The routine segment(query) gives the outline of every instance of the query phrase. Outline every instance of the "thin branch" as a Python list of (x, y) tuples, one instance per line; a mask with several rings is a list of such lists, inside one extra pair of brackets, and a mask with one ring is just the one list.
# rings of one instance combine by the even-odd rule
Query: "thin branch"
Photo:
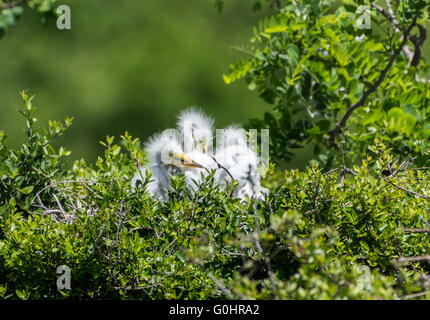
[(353, 170), (345, 166), (343, 166), (343, 169), (345, 173), (351, 174), (355, 176), (358, 174)]
[(388, 20), (391, 24), (395, 32), (401, 31), (400, 30), (401, 26), (399, 24), (395, 18), (395, 17), (396, 16), (392, 15), (383, 8), (376, 4), (377, 3), (372, 2), (371, 5), (373, 7)]
[(416, 168), (411, 168), (411, 170), (416, 170), (414, 171), (423, 170), (429, 170), (430, 168), (430, 167), (418, 167)]
[(417, 157), (413, 157), (408, 160), (403, 162), (402, 162), (397, 170), (393, 172), (391, 169), (390, 164), (387, 164), (388, 167), (391, 173), (389, 177), (394, 177), (399, 173), (404, 171), (404, 169), (408, 167), (412, 162), (416, 160)]
[(405, 296), (400, 299), (404, 300), (410, 299), (414, 298), (427, 295), (430, 294), (430, 291), (424, 291), (422, 292), (416, 293), (408, 295)]
[(385, 0), (387, 6), (388, 14), (392, 17), (394, 17), (394, 15), (391, 4), (390, 0)]
[(419, 37), (412, 36), (410, 37), (415, 47), (415, 51), (411, 60), (410, 61), (410, 66), (414, 67), (418, 66), (420, 60), (423, 52), (423, 45), (427, 37), (427, 30), (423, 25), (419, 24), (418, 26), (420, 33)]
[(0, 10), (9, 9), (11, 9), (18, 6), (25, 4), (28, 0), (16, 0), (18, 1), (14, 1), (10, 3), (8, 3), (0, 4)]
[(231, 173), (230, 173), (228, 169), (227, 169), (218, 162), (214, 156), (211, 156), (214, 161), (217, 165), (219, 169), (221, 169), (225, 170), (232, 180), (235, 180)]
[(368, 97), (373, 93), (374, 93), (384, 80), (388, 72), (405, 45), (409, 37), (412, 28), (416, 25), (417, 17), (416, 15), (408, 28), (404, 32), (403, 36), (403, 40), (397, 49), (393, 53), (390, 58), (385, 68), (381, 72), (378, 78), (375, 82), (363, 95), (361, 99), (357, 102), (349, 106), (346, 112), (342, 118), (336, 123), (335, 128), (328, 133), (328, 138), (330, 145), (334, 145), (334, 141), (336, 137), (341, 131), (344, 126), (345, 126), (347, 121), (354, 111), (365, 104)]
[(219, 289), (226, 294), (229, 299), (234, 299), (234, 295), (233, 294), (225, 285), (222, 281), (216, 278), (213, 274), (209, 272), (210, 273), (206, 273), (208, 277), (212, 280)]
[[(386, 10), (375, 3), (370, 4), (389, 21), (395, 33), (397, 33), (401, 31), (404, 31), (404, 28), (400, 25), (395, 16), (390, 3), (389, 0), (386, 0), (387, 6), (387, 12)], [(412, 51), (406, 44), (403, 48), (403, 51), (409, 62), (409, 63), (412, 61), (414, 53)]]
[(394, 261), (397, 264), (413, 262), (426, 261), (430, 261), (430, 255), (425, 255), (421, 256), (417, 256), (407, 257), (402, 257)]
[(414, 195), (421, 198), (429, 200), (430, 198), (424, 195), (418, 193), (414, 191), (406, 189), (402, 187), (395, 184), (388, 179), (386, 178), (383, 179), (388, 182), (390, 184), (398, 189)]
[(404, 232), (417, 233), (429, 233), (430, 235), (430, 229), (420, 228), (401, 228), (400, 230)]
[(144, 290), (159, 286), (159, 284), (158, 283), (154, 284), (145, 286), (138, 286), (130, 287), (132, 286), (124, 287), (120, 287), (118, 286), (112, 288), (116, 290), (131, 291), (137, 291)]
[(58, 201), (58, 197), (54, 194), (53, 196), (58, 206), (58, 207), (64, 218), (67, 218), (67, 215), (62, 206), (59, 200)]
[(47, 186), (41, 189), (34, 197), (31, 202), (31, 204), (33, 204), (36, 198), (44, 191), (50, 188), (60, 184), (79, 183), (81, 184), (90, 191), (94, 194), (96, 194), (96, 192), (89, 187), (86, 183), (97, 183), (97, 181), (91, 180), (84, 181), (83, 179), (79, 180), (69, 180), (59, 181), (55, 181)]
[[(408, 67), (414, 67), (418, 66), (420, 60), (423, 52), (423, 45), (427, 37), (427, 31), (424, 25), (418, 24), (417, 27), (419, 28), (420, 34), (418, 38), (415, 36), (410, 36), (410, 40), (414, 45), (415, 49), (413, 52), (408, 46), (404, 45), (403, 51), (408, 59), (409, 63)], [(404, 30), (397, 20), (392, 9), (391, 2), (388, 0), (386, 0), (387, 10), (384, 9), (375, 3), (370, 4), (389, 21), (393, 29), (396, 33)]]

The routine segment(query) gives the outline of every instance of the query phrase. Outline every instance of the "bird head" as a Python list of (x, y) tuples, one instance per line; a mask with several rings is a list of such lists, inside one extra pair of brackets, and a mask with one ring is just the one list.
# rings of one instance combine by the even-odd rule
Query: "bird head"
[(195, 168), (203, 168), (203, 166), (198, 163), (184, 153), (181, 147), (179, 140), (173, 135), (164, 132), (155, 136), (150, 139), (145, 148), (151, 163), (160, 165), (169, 166), (173, 166), (178, 168), (182, 170), (186, 167)]
[(217, 148), (221, 149), (233, 146), (237, 146), (239, 149), (246, 148), (248, 144), (247, 139), (247, 135), (245, 130), (236, 125), (232, 125), (224, 129), (217, 130)]
[(181, 134), (181, 138), (185, 152), (189, 152), (196, 151), (207, 154), (212, 151), (213, 131), (213, 124), (214, 120), (210, 117), (206, 115), (200, 110), (194, 107), (185, 110), (180, 113), (177, 124)]

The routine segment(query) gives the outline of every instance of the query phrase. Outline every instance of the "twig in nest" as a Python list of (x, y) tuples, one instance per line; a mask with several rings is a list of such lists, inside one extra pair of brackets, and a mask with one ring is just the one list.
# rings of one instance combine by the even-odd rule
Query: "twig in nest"
[(0, 5), (0, 10), (9, 9), (11, 9), (18, 6), (25, 4), (28, 0), (18, 0), (8, 3), (4, 3)]
[(395, 184), (388, 179), (386, 178), (383, 179), (388, 182), (390, 184), (398, 189), (414, 195), (419, 197), (425, 199), (429, 200), (430, 198), (424, 195), (418, 193), (414, 191), (406, 189)]
[(404, 232), (417, 233), (429, 233), (430, 235), (430, 229), (420, 228), (401, 228), (400, 230)]
[(430, 255), (425, 255), (421, 256), (416, 256), (406, 257), (402, 257), (394, 261), (394, 263), (398, 264), (405, 263), (413, 262), (426, 261), (430, 261)]
[(232, 180), (235, 180), (233, 176), (231, 174), (228, 169), (227, 169), (218, 162), (214, 156), (211, 156), (215, 163), (217, 164), (218, 168), (218, 169), (222, 169), (226, 171)]
[[(232, 181), (232, 182), (236, 180), (229, 171), (228, 169), (223, 166), (218, 162), (214, 156), (211, 156), (215, 163), (217, 164), (218, 168), (218, 169), (222, 169), (225, 170), (230, 177)], [(234, 187), (232, 191), (230, 194), (230, 198), (232, 197), (234, 192)]]

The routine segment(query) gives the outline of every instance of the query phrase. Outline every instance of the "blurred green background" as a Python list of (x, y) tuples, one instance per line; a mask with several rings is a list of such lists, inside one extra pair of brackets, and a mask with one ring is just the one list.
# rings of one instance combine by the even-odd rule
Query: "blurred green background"
[(220, 128), (232, 122), (244, 123), (251, 117), (260, 117), (270, 107), (247, 89), (244, 82), (225, 86), (221, 75), (228, 70), (228, 66), (245, 54), (232, 47), (247, 45), (253, 27), (265, 12), (253, 12), (249, 0), (237, 0), (226, 3), (224, 10), (221, 14), (216, 10), (213, 0), (195, 0), (179, 1), (157, 0), (147, 1), (77, 0), (71, 2), (72, 30), (57, 30), (55, 20), (43, 26), (39, 15), (26, 9), (18, 24), (11, 28), (0, 42), (0, 127), (9, 137), (9, 143), (16, 146), (26, 138), (23, 131), (24, 120), (16, 111), (22, 107), (19, 91), (26, 89), (36, 96), (35, 103), (42, 126), (49, 119), (63, 119), (67, 116), (74, 117), (74, 124), (58, 142), (71, 149), (73, 159), (84, 158), (92, 162), (104, 149), (97, 141), (104, 140), (107, 134), (118, 136), (126, 131), (144, 140), (153, 133), (173, 126), (178, 112), (189, 106), (197, 105), (216, 117), (216, 127)]
[[(136, 0), (117, 1), (109, 0), (69, 1), (72, 14), (72, 30), (57, 30), (55, 20), (42, 25), (40, 15), (30, 10), (26, 10), (17, 25), (12, 27), (0, 41), (0, 127), (9, 137), (9, 143), (15, 147), (26, 138), (23, 130), (24, 120), (16, 111), (23, 107), (18, 93), (25, 88), (36, 95), (35, 103), (42, 126), (50, 119), (63, 119), (67, 116), (74, 117), (74, 125), (56, 143), (72, 150), (72, 161), (83, 157), (90, 163), (103, 152), (103, 147), (98, 143), (108, 135), (118, 136), (126, 131), (144, 141), (155, 132), (174, 126), (175, 118), (179, 111), (189, 106), (198, 106), (216, 118), (216, 127), (220, 128), (233, 122), (244, 123), (253, 117), (260, 117), (271, 108), (253, 92), (248, 91), (243, 80), (226, 86), (222, 79), (222, 74), (227, 71), (229, 65), (247, 54), (235, 48), (247, 45), (252, 34), (252, 27), (258, 24), (261, 17), (269, 14), (268, 8), (258, 12), (251, 10), (252, 1), (246, 0), (227, 1), (221, 14), (215, 9), (214, 0), (189, 0), (185, 1), (161, 0), (140, 1)], [(295, 158), (285, 166), (303, 168), (311, 155), (310, 149), (306, 148), (298, 151)], [(427, 41), (424, 57), (429, 57), (430, 41)]]

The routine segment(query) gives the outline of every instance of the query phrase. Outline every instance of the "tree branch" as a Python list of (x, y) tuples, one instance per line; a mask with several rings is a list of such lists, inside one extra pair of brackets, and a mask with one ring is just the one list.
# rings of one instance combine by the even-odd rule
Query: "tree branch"
[(328, 140), (330, 145), (334, 145), (334, 141), (337, 135), (339, 134), (349, 118), (355, 110), (364, 105), (368, 97), (373, 93), (374, 93), (384, 80), (386, 75), (393, 64), (395, 60), (403, 49), (407, 42), (412, 28), (416, 25), (417, 17), (416, 15), (408, 28), (404, 31), (403, 35), (403, 39), (401, 43), (397, 49), (393, 52), (385, 68), (381, 72), (378, 78), (374, 83), (363, 95), (361, 99), (357, 102), (349, 106), (346, 112), (342, 118), (336, 123), (335, 128), (328, 133)]
[(401, 27), (397, 21), (392, 11), (390, 12), (392, 13), (386, 11), (386, 10), (375, 3), (371, 3), (372, 8), (373, 7), (380, 13), (389, 21), (395, 32), (399, 32), (401, 28)]
[(430, 261), (430, 255), (425, 255), (421, 256), (417, 256), (405, 257), (401, 257), (398, 259), (394, 261), (394, 263), (399, 264), (413, 262), (426, 261)]
[(403, 191), (414, 195), (421, 198), (425, 199), (430, 200), (430, 197), (428, 197), (424, 195), (418, 193), (414, 191), (406, 189), (402, 187), (395, 184), (388, 179), (386, 178), (383, 179), (393, 186), (398, 189)]
[(420, 33), (419, 37), (411, 36), (410, 38), (415, 47), (415, 51), (411, 60), (410, 61), (410, 66), (414, 67), (418, 66), (421, 57), (423, 52), (423, 45), (427, 37), (427, 32), (426, 28), (422, 25), (419, 24), (418, 26)]
[(29, 0), (17, 0), (10, 3), (8, 3), (0, 4), (0, 10), (9, 9), (19, 6), (26, 3)]
[(430, 229), (420, 228), (400, 228), (401, 231), (411, 233), (429, 233), (430, 235)]
[(430, 291), (422, 291), (424, 292), (413, 293), (415, 294), (406, 295), (400, 298), (402, 300), (404, 300), (416, 298), (422, 296), (424, 296), (430, 294)]
[[(410, 36), (409, 40), (410, 39), (414, 45), (416, 51), (412, 51), (407, 45), (404, 46), (403, 51), (409, 61), (409, 66), (416, 67), (419, 63), (423, 50), (423, 44), (427, 37), (427, 31), (424, 25), (418, 24), (417, 26), (420, 31), (420, 35), (418, 38), (415, 36)], [(395, 16), (390, 2), (389, 0), (386, 0), (387, 10), (386, 10), (375, 3), (371, 3), (371, 6), (384, 16), (390, 23), (393, 29), (396, 33), (404, 30), (404, 28), (400, 25)]]

